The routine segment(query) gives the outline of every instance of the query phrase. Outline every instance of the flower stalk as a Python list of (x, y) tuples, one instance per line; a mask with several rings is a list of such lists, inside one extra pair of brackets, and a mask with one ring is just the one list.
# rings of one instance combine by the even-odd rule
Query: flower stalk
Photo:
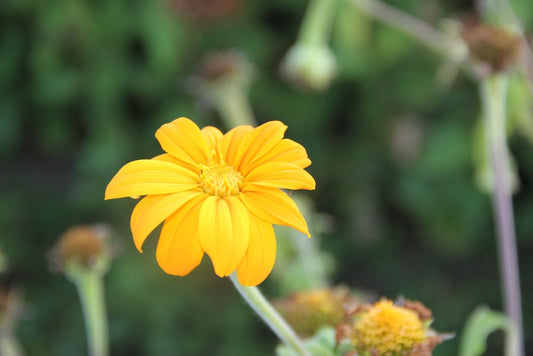
[(307, 89), (318, 91), (326, 89), (330, 84), (336, 75), (337, 69), (336, 60), (334, 55), (328, 45), (329, 39), (331, 32), (336, 11), (337, 0), (311, 0), (306, 11), (298, 36), (296, 43), (289, 49), (283, 61), (281, 69), (283, 75), (289, 80)]
[(295, 332), (268, 301), (263, 295), (257, 287), (246, 287), (240, 284), (235, 273), (230, 275), (230, 279), (237, 290), (243, 298), (271, 329), (296, 355), (303, 356), (310, 356), (309, 352), (305, 349), (302, 342)]
[(333, 23), (335, 12), (336, 0), (311, 0), (305, 15), (298, 37), (298, 42), (303, 45), (314, 46), (320, 46), (327, 45)]
[(92, 270), (80, 270), (70, 274), (77, 288), (82, 306), (86, 327), (89, 352), (90, 356), (108, 356), (108, 337), (106, 311), (105, 305), (103, 281), (102, 275), (96, 271)]
[(241, 125), (250, 125), (255, 126), (255, 118), (248, 99), (249, 92), (254, 76), (254, 68), (252, 64), (242, 53), (234, 50), (220, 52), (214, 52), (204, 58), (200, 70), (199, 76), (196, 80), (195, 84), (197, 94), (211, 104), (218, 113), (228, 128), (232, 128)]
[(0, 334), (0, 355), (5, 356), (22, 356), (23, 354), (21, 350), (21, 348), (18, 342), (15, 338), (14, 336), (9, 333), (3, 333), (3, 331), (1, 336)]
[(505, 108), (508, 79), (507, 75), (503, 73), (495, 73), (481, 80), (481, 94), (484, 120), (487, 133), (487, 143), (493, 175), (493, 188), (492, 192), (493, 210), (497, 232), (500, 271), (503, 288), (504, 309), (511, 322), (515, 325), (517, 332), (517, 342), (513, 342), (508, 338), (506, 348), (506, 356), (524, 356), (521, 298), (518, 261), (512, 199), (512, 186), (506, 134), (506, 115)]
[(15, 331), (17, 323), (23, 311), (23, 306), (22, 295), (19, 289), (13, 288), (14, 289), (0, 290), (0, 356), (23, 356), (24, 354), (22, 347), (17, 339), (15, 335)]
[(109, 268), (111, 252), (107, 242), (109, 231), (105, 225), (94, 225), (92, 226), (75, 226), (66, 231), (59, 239), (50, 256), (51, 267), (55, 270), (62, 271), (67, 278), (76, 286), (81, 303), (85, 321), (89, 354), (91, 356), (108, 356), (108, 332), (104, 292), (103, 277)]
[(215, 101), (215, 106), (226, 126), (231, 128), (241, 125), (251, 125), (255, 126), (255, 120), (248, 98), (248, 87), (235, 83), (230, 82), (225, 88), (220, 85), (216, 90), (216, 94), (214, 95)]

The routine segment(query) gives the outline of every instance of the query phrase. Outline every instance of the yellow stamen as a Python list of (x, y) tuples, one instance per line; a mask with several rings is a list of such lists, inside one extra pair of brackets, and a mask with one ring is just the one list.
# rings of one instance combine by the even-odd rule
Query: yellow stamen
[(200, 175), (201, 180), (200, 185), (204, 192), (211, 195), (215, 195), (223, 198), (236, 195), (240, 192), (243, 180), (241, 173), (237, 171), (231, 166), (223, 162), (210, 166), (200, 165), (201, 174)]

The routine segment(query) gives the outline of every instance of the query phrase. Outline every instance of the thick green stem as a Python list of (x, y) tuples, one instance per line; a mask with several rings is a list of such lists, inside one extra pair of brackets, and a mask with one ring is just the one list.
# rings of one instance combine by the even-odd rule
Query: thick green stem
[(77, 287), (83, 310), (87, 332), (88, 347), (90, 356), (108, 356), (108, 336), (106, 312), (103, 284), (103, 276), (96, 271), (90, 270), (84, 270), (77, 272), (73, 279)]
[(300, 30), (298, 38), (298, 43), (305, 45), (326, 45), (329, 39), (334, 18), (336, 5), (337, 5), (337, 0), (311, 0), (306, 11)]
[(516, 326), (517, 342), (512, 342), (508, 337), (506, 353), (507, 356), (524, 356), (521, 298), (518, 261), (512, 199), (512, 190), (511, 173), (506, 138), (506, 115), (505, 108), (508, 78), (505, 74), (496, 73), (481, 81), (481, 92), (484, 120), (487, 133), (487, 143), (493, 177), (493, 208), (497, 231), (500, 271), (503, 288), (505, 311), (510, 320)]
[(294, 331), (280, 315), (262, 294), (257, 287), (245, 287), (240, 284), (235, 273), (232, 273), (230, 278), (235, 287), (243, 298), (271, 329), (296, 355), (303, 356), (310, 356), (309, 352), (304, 347), (301, 341)]

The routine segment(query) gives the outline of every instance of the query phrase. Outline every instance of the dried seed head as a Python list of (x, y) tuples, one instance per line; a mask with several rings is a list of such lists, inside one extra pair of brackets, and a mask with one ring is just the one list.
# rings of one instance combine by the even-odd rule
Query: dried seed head
[(345, 288), (337, 287), (335, 288), (326, 288), (296, 293), (284, 300), (276, 302), (275, 306), (300, 335), (305, 336), (312, 336), (321, 326), (330, 326), (334, 327), (342, 323), (344, 319), (344, 305), (347, 303), (354, 303), (354, 296)]
[(63, 270), (68, 263), (73, 262), (83, 267), (91, 267), (99, 257), (108, 256), (110, 252), (106, 240), (108, 236), (108, 229), (101, 225), (87, 226), (80, 225), (71, 228), (64, 233), (59, 239), (51, 253), (51, 261), (52, 269), (57, 270)]
[(521, 51), (521, 38), (501, 28), (487, 25), (478, 25), (467, 29), (462, 33), (469, 49), (470, 54), (474, 61), (478, 62), (483, 65), (488, 66), (489, 72), (497, 72), (506, 70), (512, 64), (517, 60)]

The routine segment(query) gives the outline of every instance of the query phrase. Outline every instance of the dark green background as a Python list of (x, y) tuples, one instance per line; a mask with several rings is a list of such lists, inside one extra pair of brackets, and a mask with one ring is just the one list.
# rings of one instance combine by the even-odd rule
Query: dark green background
[[(249, 96), (259, 122), (278, 119), (289, 125), (287, 136), (305, 145), (313, 162), (309, 170), (317, 180), (317, 190), (309, 193), (320, 212), (331, 216), (332, 230), (322, 238), (321, 248), (334, 256), (337, 265), (331, 280), (392, 298), (401, 294), (423, 302), (434, 309), (436, 330), (460, 332), (469, 313), (481, 303), (501, 311), (497, 256), (490, 200), (474, 183), (473, 134), (480, 113), (476, 83), (460, 73), (449, 88), (435, 80), (443, 60), (402, 33), (350, 11), (341, 12), (331, 42), (339, 63), (339, 77), (324, 94), (300, 91), (280, 79), (279, 66), (283, 56), (295, 39), (307, 0), (238, 1), (238, 10), (214, 20), (196, 20), (172, 7), (171, 1), (81, 0), (59, 1), (5, 0), (0, 6), (0, 246), (10, 261), (9, 282), (23, 287), (27, 305), (17, 333), (28, 355), (80, 355), (86, 353), (83, 319), (74, 286), (59, 275), (50, 274), (46, 255), (60, 234), (74, 224), (111, 223), (119, 252), (106, 279), (112, 355), (272, 355), (275, 339), (240, 299), (228, 280), (216, 277), (207, 258), (198, 269), (185, 278), (167, 276), (155, 265), (156, 232), (146, 243), (142, 256), (135, 250), (129, 230), (129, 215), (134, 204), (130, 199), (104, 202), (103, 193), (107, 182), (125, 162), (161, 153), (153, 134), (160, 125), (180, 116), (189, 116), (200, 126), (209, 124), (223, 127), (219, 117), (190, 93), (186, 84), (204, 56), (214, 50), (239, 49), (255, 64), (257, 74)], [(533, 159), (531, 144), (516, 134), (510, 140), (523, 186), (515, 197), (516, 219), (528, 349), (533, 351), (533, 288)], [(456, 17), (474, 10), (470, 1), (391, 1), (390, 3), (433, 24), (445, 17)], [(517, 11), (530, 31), (533, 6), (519, 1)], [(456, 355), (458, 338), (437, 348), (435, 355)], [(498, 334), (490, 338), (491, 355), (501, 355), (502, 336)], [(269, 296), (280, 296), (273, 278), (261, 286)], [(209, 7), (213, 1), (200, 1)]]

